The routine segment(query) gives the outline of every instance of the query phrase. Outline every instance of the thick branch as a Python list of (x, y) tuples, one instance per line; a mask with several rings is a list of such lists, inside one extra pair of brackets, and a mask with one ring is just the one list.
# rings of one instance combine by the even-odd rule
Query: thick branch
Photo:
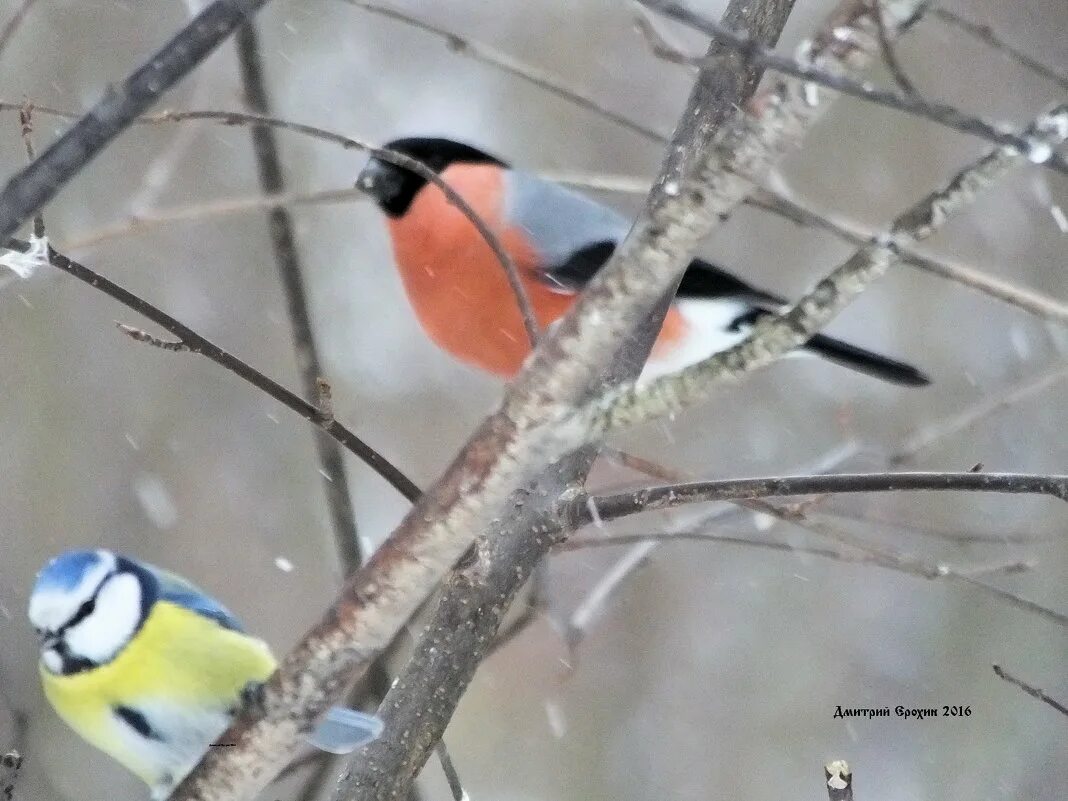
[[(566, 459), (559, 475), (550, 470), (530, 491), (514, 499), (511, 512), (502, 516), (478, 542), (471, 561), (449, 577), (434, 614), (409, 663), (379, 709), (387, 724), (383, 735), (354, 760), (338, 787), (337, 799), (383, 800), (402, 797), (440, 738), (478, 666), (494, 647), (502, 618), (519, 589), (552, 544), (567, 534), (546, 493), (554, 485), (573, 488), (589, 467), (585, 461), (577, 471)], [(698, 82), (675, 140), (686, 151), (699, 150), (732, 111), (732, 107), (755, 89), (757, 75), (728, 55), (723, 65), (732, 77), (726, 84), (710, 76)], [(748, 26), (764, 40), (775, 41), (793, 3), (787, 2), (756, 3), (735, 1), (728, 9), (727, 18)], [(673, 291), (662, 291), (653, 314), (616, 359), (615, 378), (636, 376), (649, 351)], [(694, 168), (692, 163), (674, 166), (683, 173)], [(651, 207), (665, 199), (654, 196)]]
[(0, 241), (6, 241), (17, 228), (50, 200), (94, 158), (165, 92), (195, 67), (228, 37), (238, 26), (265, 4), (269, 0), (216, 0), (120, 84), (109, 88), (103, 99), (29, 166), (10, 179), (0, 195)]
[[(653, 309), (665, 305), (700, 238), (718, 219), (700, 180), (707, 177), (708, 123), (728, 118), (734, 113), (734, 104), (755, 86), (758, 72), (740, 69), (742, 58), (732, 51), (724, 57), (734, 68), (703, 79), (697, 102), (687, 112), (687, 135), (695, 119), (701, 130), (681, 138), (668, 169), (667, 191), (657, 192), (640, 224), (573, 311), (540, 343), (526, 369), (509, 388), (500, 408), (483, 423), (442, 479), (420, 499), (395, 532), (349, 582), (317, 627), (288, 655), (265, 688), (265, 708), (240, 715), (225, 735), (234, 748), (212, 750), (176, 790), (175, 799), (217, 799), (243, 797), (261, 788), (277, 766), (292, 758), (299, 731), (309, 729), (349, 678), (386, 646), (411, 612), (474, 539), (504, 513), (507, 498), (553, 461), (542, 450), (530, 447), (541, 437), (532, 435), (533, 427), (556, 416), (559, 409), (581, 399), (625, 340), (647, 320)], [(779, 1), (761, 4), (743, 2), (759, 29), (776, 19), (766, 9), (785, 7)], [(678, 161), (696, 167), (680, 174)]]

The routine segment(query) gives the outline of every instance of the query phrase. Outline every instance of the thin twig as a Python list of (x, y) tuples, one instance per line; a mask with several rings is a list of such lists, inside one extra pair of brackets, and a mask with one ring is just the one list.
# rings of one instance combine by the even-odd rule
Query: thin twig
[[(329, 142), (347, 149), (362, 150), (375, 157), (409, 170), (442, 191), (448, 203), (454, 206), (469, 220), (492, 251), (505, 273), (521, 313), (528, 338), (535, 344), (539, 335), (537, 319), (516, 265), (496, 234), (467, 201), (434, 171), (425, 164), (405, 154), (383, 148), (334, 132), (313, 126), (261, 115), (234, 111), (196, 110), (192, 111), (168, 111), (139, 117), (131, 121), (135, 124), (152, 125), (175, 122), (208, 121), (224, 125), (252, 125), (284, 130)], [(79, 118), (76, 113), (47, 106), (34, 105), (35, 111), (65, 118)], [(20, 105), (0, 101), (0, 111), (21, 109)]]
[(600, 521), (605, 522), (638, 513), (674, 508), (691, 504), (747, 498), (781, 497), (815, 494), (918, 491), (957, 491), (1047, 495), (1068, 502), (1068, 476), (1009, 473), (886, 472), (882, 473), (805, 475), (801, 476), (731, 479), (674, 484), (609, 495), (589, 496), (585, 494), (569, 500), (564, 512), (575, 527), (595, 522), (589, 506), (595, 507)]
[(890, 464), (899, 465), (911, 461), (920, 453), (951, 436), (972, 429), (981, 421), (1061, 382), (1068, 378), (1068, 364), (1058, 364), (1053, 367), (993, 394), (982, 398), (950, 416), (923, 427), (906, 437), (903, 443), (890, 457)]
[[(305, 397), (317, 400), (322, 422), (326, 426), (335, 421), (332, 406), (326, 408), (322, 398), (330, 399), (330, 387), (323, 379), (324, 372), (316, 343), (303, 276), (303, 269), (291, 218), (286, 209), (276, 206), (268, 212), (268, 229), (276, 264), (287, 300), (287, 308), (296, 360)], [(323, 485), (331, 520), (336, 552), (343, 575), (348, 575), (362, 563), (363, 559), (346, 469), (339, 443), (321, 428), (314, 434)], [(272, 110), (266, 86), (255, 23), (251, 21), (237, 29), (236, 42), (242, 83), (247, 103), (253, 112), (269, 117)], [(252, 127), (252, 139), (260, 187), (265, 194), (277, 195), (285, 193), (285, 181), (274, 130), (267, 126), (257, 125)]]
[(662, 137), (658, 132), (621, 114), (610, 110), (588, 95), (576, 91), (563, 84), (558, 77), (473, 40), (459, 35), (397, 9), (367, 0), (345, 0), (345, 2), (372, 13), (394, 20), (444, 39), (450, 52), (469, 57), (503, 71), (592, 112), (646, 139), (658, 140)]
[[(21, 134), (28, 163), (32, 163), (36, 157), (36, 152), (33, 141), (33, 121), (32, 117), (33, 109), (32, 104), (26, 102), (19, 113), (21, 129)], [(33, 236), (37, 239), (43, 239), (46, 234), (44, 219), (42, 213), (36, 213), (33, 219)]]
[(1001, 667), (997, 665), (993, 665), (993, 671), (999, 678), (1014, 685), (1029, 695), (1041, 701), (1059, 712), (1063, 715), (1068, 716), (1068, 707), (1051, 697), (1042, 690), (1036, 687), (1026, 683), (1006, 671)]
[[(154, 214), (140, 216), (76, 237), (68, 247), (74, 250), (158, 224), (220, 214), (239, 213), (249, 210), (303, 204), (346, 202), (363, 193), (358, 190), (328, 190), (315, 193), (294, 193), (282, 196), (228, 199), (192, 205)], [(1043, 318), (1068, 322), (1068, 305), (1029, 289), (1019, 287), (961, 264), (941, 261), (906, 248), (901, 250), (903, 263), (959, 283)], [(229, 111), (192, 110), (183, 112), (171, 111), (141, 117), (136, 122), (140, 124), (156, 124), (208, 120), (227, 125), (263, 124), (351, 148), (364, 147), (388, 160), (387, 152), (323, 128)], [(836, 222), (793, 201), (764, 189), (757, 189), (752, 197), (745, 199), (747, 205), (779, 215), (800, 224), (828, 231), (846, 241), (861, 245), (872, 238), (858, 225)], [(627, 177), (556, 174), (545, 176), (579, 188), (601, 191), (643, 193), (648, 191), (651, 181)], [(78, 117), (75, 113), (45, 106), (34, 105), (35, 112), (65, 117)], [(440, 177), (431, 172), (427, 179), (449, 194)], [(19, 105), (0, 101), (0, 110), (20, 109)]]
[[(920, 97), (878, 88), (867, 82), (859, 81), (779, 55), (754, 43), (744, 34), (721, 25), (673, 0), (635, 0), (642, 5), (710, 36), (727, 46), (736, 48), (755, 63), (763, 67), (797, 79), (894, 110), (903, 112), (1004, 147), (1012, 147), (1034, 161), (1062, 173), (1068, 174), (1068, 165), (1048, 144), (1035, 142), (1025, 134), (1008, 132), (999, 126), (945, 104), (927, 101)], [(692, 57), (679, 53), (671, 61), (706, 69), (705, 57)]]
[(109, 240), (133, 234), (141, 234), (168, 223), (206, 220), (216, 221), (221, 216), (305, 205), (320, 205), (351, 202), (366, 199), (366, 192), (355, 188), (344, 188), (309, 192), (293, 192), (224, 198), (136, 214), (124, 220), (64, 238), (65, 249), (74, 252), (98, 245)]
[(438, 757), (452, 795), (453, 801), (465, 801), (469, 798), (463, 787), (459, 776), (446, 745), (444, 739), (439, 739), (435, 747), (435, 751)]
[[(127, 206), (133, 216), (150, 212), (157, 204), (164, 192), (173, 186), (173, 176), (196, 141), (199, 131), (191, 125), (178, 128), (165, 144), (158, 149), (158, 153), (146, 166), (141, 177), (140, 186), (129, 194)], [(195, 83), (187, 101), (195, 108), (205, 105), (213, 93), (213, 75), (211, 71), (201, 70), (192, 79)], [(199, 14), (207, 4), (208, 0), (183, 0), (188, 17), (192, 18)], [(67, 246), (68, 253), (73, 249)]]
[(578, 664), (578, 648), (585, 638), (592, 623), (598, 619), (624, 582), (634, 576), (640, 567), (646, 564), (649, 556), (658, 546), (659, 540), (650, 538), (636, 543), (604, 573), (572, 611), (565, 626), (564, 633), (564, 641), (569, 653), (569, 665), (573, 668)]
[(976, 23), (942, 7), (935, 7), (930, 13), (945, 23), (955, 26), (964, 32), (995, 49), (1002, 52), (1036, 74), (1056, 84), (1064, 91), (1068, 91), (1068, 77), (1039, 62), (1028, 53), (1008, 44), (988, 25)]
[(917, 95), (918, 93), (914, 85), (905, 72), (898, 58), (884, 18), (883, 7), (884, 0), (870, 0), (872, 7), (872, 15), (875, 25), (880, 48), (883, 60), (899, 88), (907, 95)]
[(1009, 591), (983, 581), (979, 578), (964, 574), (954, 574), (952, 578), (981, 589), (985, 592), (1021, 610), (1038, 615), (1060, 626), (1068, 628), (1068, 615), (1050, 609)]
[[(82, 264), (50, 249), (50, 260), (52, 265), (86, 283), (162, 327), (187, 346), (190, 352), (202, 355), (230, 371), (321, 428), (375, 471), (409, 501), (417, 499), (421, 493), (417, 486), (380, 454), (336, 420), (325, 422), (317, 406), (305, 400), (140, 297)], [(22, 252), (29, 250), (29, 243), (9, 238), (6, 247)]]
[(245, 20), (266, 4), (269, 0), (216, 0), (122, 82), (108, 90), (100, 101), (29, 166), (10, 179), (0, 194), (0, 241), (6, 241), (22, 223), (39, 210), (139, 116), (155, 103), (161, 96), (212, 52)]
[(851, 769), (845, 760), (838, 760), (828, 763), (825, 767), (825, 780), (829, 801), (853, 801), (853, 775)]
[(19, 7), (0, 31), (0, 56), (2, 56), (3, 52), (12, 39), (17, 29), (37, 0), (24, 0)]
[[(1047, 320), (1068, 323), (1068, 303), (1039, 293), (1029, 288), (1019, 287), (1000, 278), (988, 275), (969, 266), (929, 257), (912, 248), (904, 247), (898, 250), (903, 264), (955, 282)], [(849, 243), (863, 246), (877, 234), (856, 224), (835, 220), (782, 195), (760, 188), (747, 199), (747, 205), (770, 212), (803, 226), (826, 231)]]

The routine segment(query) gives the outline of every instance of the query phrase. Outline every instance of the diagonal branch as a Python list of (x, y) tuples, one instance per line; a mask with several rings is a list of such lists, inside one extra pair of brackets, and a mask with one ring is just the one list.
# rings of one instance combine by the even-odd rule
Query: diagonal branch
[[(1027, 134), (1009, 132), (994, 124), (943, 103), (930, 102), (917, 95), (880, 89), (867, 82), (859, 82), (836, 72), (779, 55), (751, 40), (744, 33), (733, 30), (695, 12), (675, 0), (636, 0), (642, 5), (713, 37), (727, 46), (736, 48), (756, 64), (804, 82), (813, 89), (818, 86), (912, 115), (1004, 147), (1012, 147), (1025, 154), (1036, 164), (1045, 164), (1056, 171), (1068, 174), (1068, 164), (1045, 143), (1031, 139)], [(671, 61), (706, 69), (703, 58), (675, 54)]]
[(201, 62), (243, 22), (266, 4), (269, 0), (215, 0), (156, 53), (118, 85), (110, 88), (96, 105), (31, 164), (9, 180), (0, 195), (0, 241), (6, 241), (17, 228), (50, 200), (141, 114), (154, 104), (163, 94)]
[(1048, 495), (1068, 502), (1068, 476), (1007, 473), (887, 472), (864, 474), (842, 474), (730, 479), (665, 485), (609, 495), (592, 496), (584, 493), (570, 500), (565, 510), (572, 528), (596, 522), (591, 507), (596, 509), (596, 518), (605, 522), (638, 513), (669, 509), (696, 503), (731, 500), (821, 494), (920, 491), (958, 491)]
[[(185, 348), (176, 348), (173, 343), (163, 343), (166, 350), (184, 350), (202, 355), (235, 374), (322, 429), (370, 467), (407, 499), (413, 501), (420, 496), (420, 489), (390, 462), (337, 420), (323, 413), (321, 409), (292, 392), (230, 353), (140, 297), (89, 268), (51, 249), (48, 258), (52, 265), (99, 290), (141, 315), (151, 320), (176, 337)], [(5, 246), (23, 253), (30, 249), (30, 243), (9, 238)], [(127, 327), (126, 333), (137, 339), (143, 339), (139, 328)], [(149, 340), (156, 339), (146, 334)]]
[[(862, 291), (901, 258), (901, 250), (934, 234), (957, 212), (971, 204), (978, 194), (1008, 173), (1029, 163), (1014, 147), (1000, 147), (959, 171), (943, 188), (927, 196), (898, 216), (888, 231), (859, 250), (783, 314), (757, 322), (749, 339), (675, 375), (659, 378), (639, 388), (633, 384), (608, 393), (601, 399), (565, 416), (555, 432), (546, 430), (547, 438), (559, 437), (562, 430), (568, 447), (575, 436), (594, 441), (613, 428), (634, 425), (659, 416), (676, 413), (705, 398), (718, 382), (738, 380), (742, 375), (766, 365), (806, 341)], [(1029, 129), (1029, 134), (1053, 147), (1068, 139), (1068, 103), (1042, 115)]]
[[(655, 192), (644, 216), (604, 271), (561, 323), (543, 337), (521, 375), (509, 386), (499, 409), (484, 421), (443, 477), (423, 495), (397, 529), (352, 578), (320, 622), (284, 660), (265, 688), (264, 709), (243, 712), (224, 736), (236, 747), (212, 750), (175, 791), (175, 800), (244, 798), (261, 788), (279, 764), (291, 759), (300, 731), (310, 728), (346, 682), (387, 645), (407, 617), (480, 532), (497, 527), (507, 514), (510, 495), (536, 477), (553, 459), (534, 446), (540, 437), (534, 429), (586, 395), (629, 337), (644, 325), (654, 310), (662, 314), (699, 240), (718, 220), (702, 181), (706, 179), (712, 137), (721, 122), (733, 116), (736, 104), (752, 92), (760, 75), (735, 52), (724, 52), (724, 71), (702, 76), (665, 169), (665, 190)], [(776, 35), (790, 3), (785, 0), (732, 2), (738, 25), (752, 19), (752, 29)]]

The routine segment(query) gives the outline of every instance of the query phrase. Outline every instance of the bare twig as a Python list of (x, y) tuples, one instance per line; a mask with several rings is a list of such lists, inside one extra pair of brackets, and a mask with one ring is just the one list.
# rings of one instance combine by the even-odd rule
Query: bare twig
[[(741, 375), (770, 363), (783, 353), (804, 343), (860, 292), (900, 259), (900, 250), (929, 237), (961, 209), (971, 204), (979, 193), (1028, 160), (1014, 148), (1002, 146), (959, 171), (943, 188), (926, 196), (896, 218), (889, 230), (858, 250), (809, 293), (783, 313), (757, 322), (749, 339), (675, 375), (658, 378), (639, 387), (633, 384), (606, 393), (602, 399), (569, 414), (563, 424), (553, 428), (556, 436), (566, 428), (569, 437), (580, 431), (586, 438), (596, 438), (617, 426), (628, 426), (666, 414), (677, 413), (707, 395), (710, 386), (721, 381), (737, 380)], [(1068, 103), (1040, 117), (1031, 127), (1028, 133), (1054, 147), (1068, 138)]]
[(3, 52), (12, 39), (17, 29), (37, 0), (23, 0), (13, 15), (3, 27), (0, 31), (0, 56), (2, 56)]
[(585, 109), (589, 110), (621, 127), (648, 139), (657, 140), (661, 138), (661, 134), (621, 114), (610, 110), (591, 97), (567, 87), (556, 76), (528, 64), (523, 63), (510, 56), (397, 9), (367, 0), (344, 0), (352, 5), (378, 15), (389, 18), (444, 39), (449, 50), (501, 70)]
[(4, 801), (12, 801), (14, 797), (14, 791), (17, 783), (19, 771), (22, 765), (23, 759), (19, 752), (13, 750), (0, 757), (0, 798)]
[(269, 0), (216, 0), (127, 78), (106, 93), (103, 99), (29, 166), (12, 178), (0, 193), (0, 241), (6, 241), (20, 225), (48, 202), (96, 156), (164, 93), (202, 61), (244, 21), (262, 7)]
[(570, 656), (569, 663), (572, 668), (578, 663), (578, 647), (585, 638), (591, 625), (597, 620), (624, 582), (633, 576), (647, 561), (650, 554), (657, 548), (659, 541), (653, 538), (634, 543), (624, 555), (608, 569), (572, 611), (565, 626), (564, 633), (564, 640)]
[[(287, 307), (297, 365), (306, 399), (317, 399), (322, 422), (325, 426), (335, 422), (330, 396), (330, 386), (321, 378), (324, 374), (312, 325), (300, 256), (291, 218), (283, 207), (275, 207), (268, 212), (268, 228), (276, 263), (287, 300)], [(340, 444), (321, 427), (314, 435), (338, 558), (343, 575), (348, 575), (363, 562), (354, 509)], [(263, 66), (255, 23), (250, 21), (237, 30), (236, 43), (243, 87), (248, 105), (255, 113), (267, 116), (272, 111), (263, 73)], [(257, 125), (251, 129), (260, 187), (265, 194), (274, 195), (285, 193), (285, 181), (274, 130), (267, 126)]]
[[(926, 101), (921, 97), (877, 88), (869, 83), (852, 79), (775, 53), (754, 43), (744, 34), (721, 25), (691, 10), (675, 0), (636, 0), (644, 6), (702, 32), (727, 46), (736, 48), (755, 63), (763, 67), (821, 87), (912, 115), (1004, 147), (1011, 147), (1025, 154), (1037, 164), (1043, 164), (1059, 172), (1068, 173), (1068, 164), (1045, 143), (1032, 141), (1026, 134), (1006, 132), (999, 126), (945, 104)], [(672, 61), (704, 69), (707, 65), (703, 57), (688, 57), (684, 54), (677, 54)]]
[(990, 584), (974, 576), (963, 574), (956, 574), (952, 578), (981, 589), (985, 592), (1019, 609), (1042, 617), (1060, 626), (1068, 628), (1068, 615), (1050, 609), (1011, 592)]
[(825, 767), (825, 779), (829, 801), (853, 801), (853, 776), (850, 766), (843, 760), (838, 760), (828, 763)]
[(440, 738), (435, 747), (435, 751), (438, 757), (451, 792), (453, 801), (467, 801), (468, 795), (464, 789), (458, 773), (453, 762), (444, 740)]
[(306, 205), (319, 205), (350, 202), (366, 199), (366, 193), (356, 188), (346, 188), (309, 192), (292, 192), (225, 198), (135, 214), (126, 219), (65, 238), (65, 249), (73, 252), (92, 247), (109, 240), (133, 234), (140, 234), (169, 223), (203, 220), (218, 220), (220, 216)]
[[(338, 421), (325, 422), (317, 406), (303, 399), (145, 300), (85, 266), (51, 249), (49, 254), (52, 265), (97, 289), (159, 325), (187, 346), (189, 351), (204, 356), (237, 375), (309, 421), (322, 428), (342, 445), (363, 461), (410, 501), (420, 497), (420, 489), (387, 460)], [(29, 249), (29, 243), (12, 239), (7, 241), (6, 247), (23, 252)]]
[(914, 95), (918, 94), (915, 87), (904, 70), (897, 56), (894, 44), (885, 21), (882, 7), (885, 0), (870, 0), (872, 7), (872, 16), (875, 23), (879, 44), (884, 62), (898, 87), (907, 95)]
[(575, 527), (595, 522), (589, 506), (595, 506), (599, 520), (605, 522), (638, 513), (674, 508), (690, 504), (746, 498), (779, 497), (825, 493), (925, 491), (956, 491), (1043, 494), (1068, 502), (1068, 476), (1003, 473), (956, 473), (899, 472), (891, 473), (811, 475), (787, 477), (732, 479), (666, 485), (610, 495), (592, 496), (582, 495), (569, 501), (565, 512)]
[(981, 399), (950, 416), (923, 427), (905, 438), (903, 443), (890, 458), (890, 464), (898, 465), (910, 461), (923, 451), (951, 436), (970, 429), (983, 420), (1000, 411), (1009, 408), (1027, 398), (1068, 379), (1068, 364), (1058, 364), (1051, 368), (1003, 390)]
[(1002, 52), (1036, 74), (1056, 84), (1063, 90), (1068, 91), (1068, 77), (1059, 73), (1038, 61), (1026, 52), (1008, 44), (989, 26), (971, 21), (950, 10), (937, 6), (929, 12), (945, 23), (956, 26), (963, 31), (993, 48)]
[[(192, 205), (149, 215), (143, 215), (73, 238), (68, 247), (74, 250), (161, 223), (289, 205), (346, 202), (361, 194), (358, 190), (328, 190), (316, 193), (295, 193), (274, 197), (239, 198)], [(909, 249), (901, 249), (903, 263), (959, 283), (1046, 319), (1068, 322), (1068, 304), (985, 274), (965, 265), (938, 260)], [(154, 124), (208, 120), (229, 125), (262, 124), (334, 143), (346, 148), (367, 148), (389, 161), (388, 151), (376, 149), (367, 144), (321, 128), (236, 112), (191, 110), (183, 112), (172, 111), (138, 118), (138, 124)], [(860, 226), (834, 221), (781, 196), (764, 189), (756, 189), (754, 195), (744, 201), (748, 205), (777, 214), (800, 224), (824, 230), (855, 244), (864, 244), (871, 238)], [(584, 189), (645, 194), (651, 182), (643, 179), (562, 174), (547, 177)], [(75, 118), (75, 113), (36, 104), (35, 112)], [(439, 176), (431, 172), (425, 179), (437, 184), (449, 198), (449, 192)], [(0, 110), (19, 109), (20, 105), (0, 102)]]
[(1051, 697), (1042, 690), (1036, 687), (1026, 683), (1009, 673), (1001, 667), (997, 665), (993, 665), (993, 671), (1001, 679), (1014, 685), (1029, 695), (1041, 701), (1054, 709), (1063, 715), (1068, 716), (1068, 707)]
[[(1046, 320), (1068, 323), (1068, 303), (1042, 294), (1028, 288), (1023, 288), (965, 265), (932, 258), (910, 248), (901, 248), (899, 252), (903, 263), (975, 290)], [(826, 231), (847, 242), (861, 246), (870, 241), (877, 234), (853, 223), (837, 221), (801, 205), (796, 201), (760, 188), (746, 200), (748, 205), (771, 212), (801, 225)]]

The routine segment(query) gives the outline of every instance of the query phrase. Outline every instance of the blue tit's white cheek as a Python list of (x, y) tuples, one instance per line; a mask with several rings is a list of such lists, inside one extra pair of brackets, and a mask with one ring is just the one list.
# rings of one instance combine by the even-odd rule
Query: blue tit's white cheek
[(54, 674), (58, 674), (62, 673), (63, 667), (63, 660), (55, 649), (49, 648), (42, 651), (41, 658), (47, 670)]
[(70, 651), (73, 655), (87, 659), (97, 664), (103, 664), (111, 660), (129, 641), (137, 629), (141, 619), (141, 584), (133, 574), (121, 573), (107, 579), (97, 594), (94, 611), (77, 624), (66, 631), (64, 638)]

